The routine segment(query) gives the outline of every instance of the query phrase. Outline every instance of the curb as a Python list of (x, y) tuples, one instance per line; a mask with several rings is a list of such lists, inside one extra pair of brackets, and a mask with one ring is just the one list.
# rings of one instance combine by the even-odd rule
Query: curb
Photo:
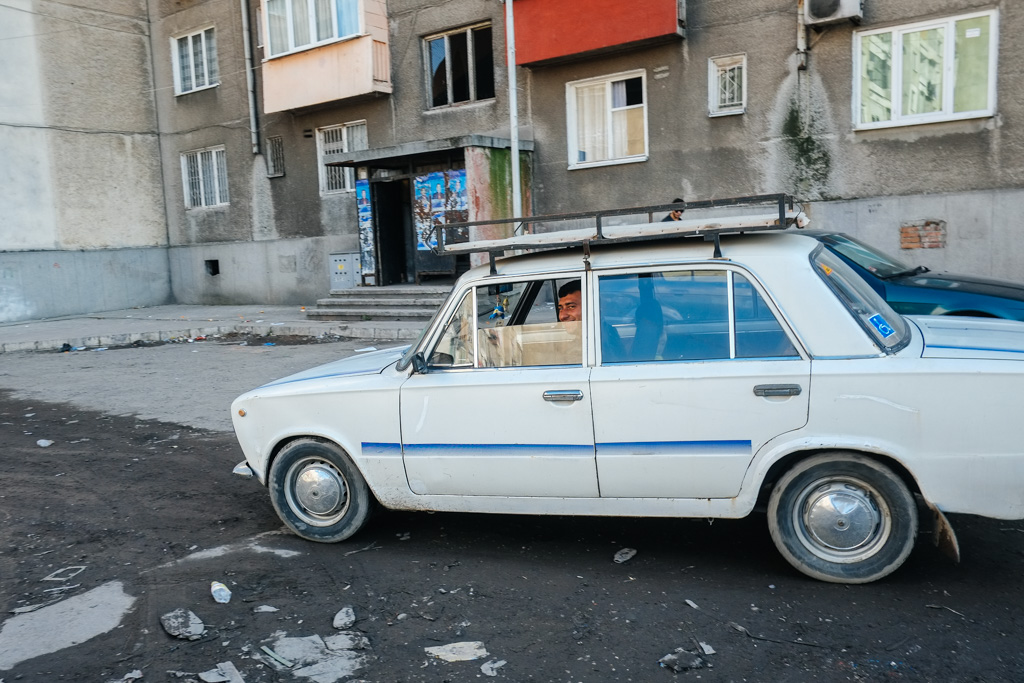
[(121, 333), (117, 334), (19, 342), (0, 343), (0, 354), (24, 351), (59, 351), (64, 344), (91, 349), (119, 346), (126, 346), (138, 341), (157, 342), (178, 338), (191, 338), (235, 333), (265, 336), (290, 336), (319, 337), (327, 335), (345, 339), (402, 342), (416, 340), (420, 330), (400, 327), (375, 327), (370, 323), (325, 325), (281, 324), (251, 324), (242, 323), (229, 325), (179, 328), (171, 330)]

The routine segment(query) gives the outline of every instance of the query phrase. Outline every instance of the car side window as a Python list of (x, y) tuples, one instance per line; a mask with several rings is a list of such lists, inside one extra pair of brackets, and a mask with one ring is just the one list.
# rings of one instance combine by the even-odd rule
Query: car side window
[(727, 270), (711, 269), (687, 270), (602, 276), (599, 280), (601, 350), (603, 363), (715, 360), (770, 357), (798, 357), (798, 353), (764, 299), (744, 276)]
[(468, 291), (446, 327), (430, 357), (430, 365), (436, 368), (455, 367), (494, 368), (563, 365), (581, 365), (583, 357), (583, 314), (580, 278), (567, 277), (528, 280), (478, 286)]

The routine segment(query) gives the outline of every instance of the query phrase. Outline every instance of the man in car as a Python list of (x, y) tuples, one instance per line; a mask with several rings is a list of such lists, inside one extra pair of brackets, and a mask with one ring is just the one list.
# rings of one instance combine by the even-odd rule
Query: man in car
[(559, 322), (582, 321), (581, 283), (579, 279), (564, 283), (559, 289), (558, 294), (557, 312)]

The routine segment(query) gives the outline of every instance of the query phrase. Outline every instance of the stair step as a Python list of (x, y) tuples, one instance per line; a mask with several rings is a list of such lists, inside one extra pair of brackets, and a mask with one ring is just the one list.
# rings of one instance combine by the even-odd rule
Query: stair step
[(372, 309), (334, 306), (336, 307), (306, 309), (307, 318), (326, 320), (416, 320), (425, 321), (431, 317), (436, 309), (414, 308), (380, 308)]
[(443, 297), (418, 297), (414, 298), (390, 297), (371, 298), (339, 297), (317, 299), (316, 306), (321, 307), (373, 307), (382, 308), (405, 307), (422, 307), (434, 310), (445, 302)]

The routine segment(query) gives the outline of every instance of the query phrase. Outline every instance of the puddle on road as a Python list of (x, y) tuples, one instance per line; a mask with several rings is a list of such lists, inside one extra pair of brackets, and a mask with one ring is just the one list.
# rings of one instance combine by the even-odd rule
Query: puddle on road
[(120, 581), (113, 581), (86, 592), (30, 613), (19, 615), (6, 620), (0, 629), (0, 670), (10, 669), (24, 661), (79, 644), (116, 628), (137, 599), (126, 594)]

